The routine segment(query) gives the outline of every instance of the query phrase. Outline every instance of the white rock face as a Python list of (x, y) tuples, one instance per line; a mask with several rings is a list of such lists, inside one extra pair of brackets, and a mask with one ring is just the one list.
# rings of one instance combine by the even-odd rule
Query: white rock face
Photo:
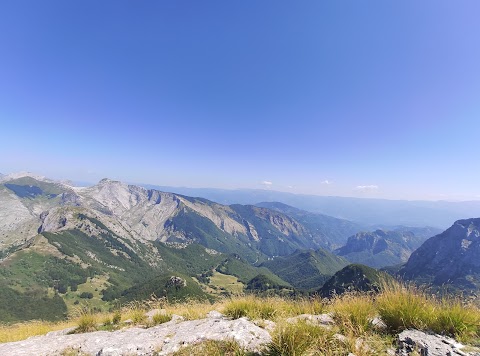
[(26, 206), (22, 204), (21, 200), (14, 194), (5, 188), (0, 188), (0, 231), (12, 231), (16, 229), (24, 224), (28, 221), (35, 219), (35, 216), (28, 210)]
[(36, 235), (40, 221), (39, 217), (34, 215), (21, 201), (17, 196), (7, 189), (0, 187), (0, 250), (11, 245), (17, 245), (25, 242), (32, 237)]
[(228, 320), (217, 314), (211, 313), (211, 317), (204, 319), (189, 321), (180, 321), (176, 318), (169, 322), (149, 329), (131, 328), (113, 332), (100, 331), (91, 333), (68, 335), (61, 335), (61, 333), (52, 333), (44, 336), (34, 337), (22, 341), (0, 344), (0, 355), (33, 356), (44, 356), (59, 355), (66, 349), (78, 350), (89, 355), (113, 356), (128, 355), (166, 355), (171, 354), (183, 347), (208, 340), (234, 340), (249, 351), (258, 352), (271, 341), (270, 333), (244, 318), (233, 320)]
[(239, 233), (246, 235), (247, 231), (246, 227), (231, 217), (237, 214), (232, 209), (227, 206), (216, 204), (209, 205), (199, 202), (193, 203), (185, 199), (180, 197), (183, 204), (195, 211), (199, 214), (207, 218), (213, 222), (218, 228), (226, 232), (235, 236)]
[(406, 330), (398, 335), (398, 347), (396, 353), (399, 356), (406, 356), (416, 354), (428, 356), (440, 356), (451, 355), (476, 356), (480, 355), (480, 352), (466, 352), (462, 350), (465, 346), (453, 339), (443, 336), (435, 334), (430, 334), (417, 330)]
[(293, 219), (285, 215), (281, 214), (275, 214), (270, 210), (265, 208), (255, 207), (254, 206), (254, 210), (257, 215), (267, 221), (279, 230), (283, 234), (286, 236), (289, 236), (293, 234), (297, 235), (301, 235), (306, 233), (302, 225)]

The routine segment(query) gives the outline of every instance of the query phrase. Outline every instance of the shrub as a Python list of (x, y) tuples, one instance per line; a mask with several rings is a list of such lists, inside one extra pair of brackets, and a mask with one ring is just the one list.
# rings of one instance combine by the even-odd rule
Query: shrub
[(127, 304), (125, 308), (127, 317), (128, 318), (132, 320), (134, 324), (142, 324), (146, 322), (145, 308), (145, 304), (140, 302), (131, 302)]
[(120, 311), (118, 309), (113, 315), (112, 319), (112, 323), (115, 325), (119, 324), (121, 320), (122, 316)]
[(97, 330), (97, 323), (95, 315), (94, 315), (89, 312), (85, 312), (80, 315), (77, 322), (77, 328), (75, 329), (75, 333), (82, 333), (89, 332)]
[(157, 314), (153, 315), (152, 320), (153, 325), (157, 325), (165, 323), (171, 320), (172, 319), (172, 315), (163, 313), (155, 313)]
[(85, 299), (91, 299), (93, 298), (93, 294), (90, 292), (82, 292), (79, 297)]
[(111, 319), (108, 315), (103, 318), (102, 325), (107, 326), (109, 326), (113, 324)]

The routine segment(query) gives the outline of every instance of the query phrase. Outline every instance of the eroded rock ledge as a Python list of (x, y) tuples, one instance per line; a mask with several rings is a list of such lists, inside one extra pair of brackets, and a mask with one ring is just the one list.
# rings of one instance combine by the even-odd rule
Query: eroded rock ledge
[(54, 332), (44, 336), (33, 337), (23, 341), (0, 344), (0, 355), (33, 356), (44, 356), (59, 355), (67, 349), (73, 349), (89, 355), (104, 356), (137, 355), (165, 355), (170, 354), (178, 350), (183, 346), (189, 345), (207, 340), (234, 340), (246, 349), (256, 352), (271, 341), (271, 335), (265, 330), (244, 318), (233, 320), (226, 319), (219, 312), (211, 312), (207, 318), (189, 321), (185, 321), (180, 317), (175, 317), (169, 322), (146, 329), (135, 327), (112, 332), (102, 331), (82, 334), (62, 335)]

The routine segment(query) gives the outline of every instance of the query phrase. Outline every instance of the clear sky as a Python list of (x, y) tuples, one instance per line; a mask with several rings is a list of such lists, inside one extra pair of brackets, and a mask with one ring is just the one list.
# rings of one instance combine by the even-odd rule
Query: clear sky
[(0, 172), (31, 171), (52, 177), (94, 182), (106, 176), (130, 182), (193, 187), (262, 188), (314, 194), (419, 199), (480, 199), (480, 4), (479, 0), (333, 1), (282, 1), (278, 0), (206, 1), (119, 1), (14, 0), (0, 2)]

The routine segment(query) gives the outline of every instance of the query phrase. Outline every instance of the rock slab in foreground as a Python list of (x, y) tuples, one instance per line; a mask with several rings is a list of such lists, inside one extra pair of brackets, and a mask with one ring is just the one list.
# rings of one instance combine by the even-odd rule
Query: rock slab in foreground
[(167, 355), (179, 350), (182, 346), (186, 346), (207, 340), (235, 340), (242, 346), (251, 351), (259, 351), (265, 345), (271, 341), (271, 336), (267, 331), (257, 326), (245, 318), (230, 320), (216, 316), (198, 320), (188, 321), (172, 321), (149, 329), (133, 328), (111, 332), (103, 331), (82, 334), (68, 335), (49, 335), (33, 337), (22, 341), (0, 344), (0, 355), (33, 356), (44, 356), (59, 355), (66, 349), (74, 349), (90, 355), (101, 356), (142, 355)]
[(396, 355), (401, 356), (406, 356), (410, 355), (415, 351), (422, 356), (480, 356), (480, 353), (474, 352), (465, 352), (461, 350), (465, 347), (453, 339), (444, 336), (433, 334), (428, 334), (418, 330), (406, 330), (398, 335), (398, 346)]

